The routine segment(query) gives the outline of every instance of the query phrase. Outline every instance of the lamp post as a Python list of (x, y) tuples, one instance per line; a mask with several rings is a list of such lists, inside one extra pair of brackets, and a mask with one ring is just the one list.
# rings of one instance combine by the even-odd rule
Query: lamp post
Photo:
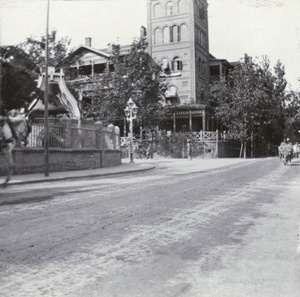
[(137, 110), (138, 108), (132, 99), (130, 98), (127, 103), (127, 105), (124, 111), (127, 119), (128, 122), (129, 120), (130, 126), (130, 163), (134, 163), (133, 158), (133, 120), (136, 118), (137, 114)]

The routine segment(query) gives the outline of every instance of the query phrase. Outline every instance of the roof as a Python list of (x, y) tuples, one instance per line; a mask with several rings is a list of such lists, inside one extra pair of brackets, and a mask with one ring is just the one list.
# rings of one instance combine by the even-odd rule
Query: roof
[(70, 55), (77, 54), (75, 53), (82, 51), (80, 50), (85, 49), (96, 54), (103, 56), (107, 58), (111, 57), (109, 56), (111, 55), (105, 52), (106, 51), (96, 49), (91, 47), (89, 47), (85, 45), (81, 45), (76, 48), (75, 49), (75, 50), (70, 53)]
[(235, 66), (237, 62), (228, 62), (228, 60), (226, 59), (219, 59), (215, 57), (211, 54), (209, 52), (209, 61), (214, 62), (212, 61), (220, 62), (225, 66), (228, 68), (231, 68)]

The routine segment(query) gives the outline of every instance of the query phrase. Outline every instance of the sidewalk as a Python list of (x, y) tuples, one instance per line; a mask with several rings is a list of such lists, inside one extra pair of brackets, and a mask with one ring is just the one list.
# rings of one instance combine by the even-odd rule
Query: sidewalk
[[(86, 170), (82, 170), (58, 172), (50, 172), (48, 178), (42, 173), (18, 175), (13, 175), (9, 183), (10, 186), (14, 185), (36, 183), (75, 179), (82, 179), (90, 177), (102, 177), (121, 174), (132, 174), (137, 172), (141, 172), (157, 168), (161, 170), (168, 171), (174, 174), (178, 174), (178, 175), (190, 173), (201, 172), (209, 170), (216, 169), (223, 167), (251, 161), (252, 163), (256, 159), (239, 159), (235, 158), (229, 159), (195, 159), (191, 160), (183, 159), (175, 159), (161, 158), (145, 159), (135, 159), (134, 163), (130, 163), (128, 159), (122, 159), (122, 165), (112, 167)], [(0, 177), (0, 184), (4, 181), (4, 177)]]

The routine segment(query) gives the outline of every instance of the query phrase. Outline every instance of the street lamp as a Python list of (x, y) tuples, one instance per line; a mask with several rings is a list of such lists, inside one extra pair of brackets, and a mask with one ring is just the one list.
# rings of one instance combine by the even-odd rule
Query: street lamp
[(127, 119), (130, 123), (130, 163), (134, 163), (133, 158), (133, 119), (135, 119), (137, 115), (137, 112), (138, 108), (132, 99), (130, 98), (127, 103), (127, 105), (124, 111)]

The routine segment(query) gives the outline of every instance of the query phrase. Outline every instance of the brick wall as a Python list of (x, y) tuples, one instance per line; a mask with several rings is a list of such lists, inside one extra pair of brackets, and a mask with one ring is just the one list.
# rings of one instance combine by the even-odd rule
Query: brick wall
[[(86, 149), (67, 149), (51, 148), (49, 151), (49, 170), (50, 172), (92, 169), (109, 167), (121, 165), (121, 151), (117, 150), (108, 150)], [(13, 155), (15, 165), (14, 170), (14, 174), (40, 173), (44, 172), (44, 149), (40, 148), (19, 148), (14, 150)], [(5, 167), (5, 158), (1, 153), (0, 158), (0, 175), (2, 176), (6, 174)]]

